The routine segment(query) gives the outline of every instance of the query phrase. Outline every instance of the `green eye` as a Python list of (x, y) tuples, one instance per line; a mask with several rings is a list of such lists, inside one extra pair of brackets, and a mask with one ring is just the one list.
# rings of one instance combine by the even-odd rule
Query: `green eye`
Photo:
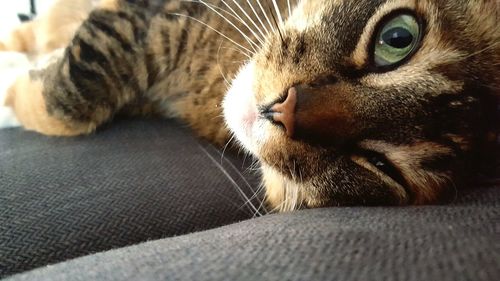
[(407, 14), (403, 14), (395, 17), (390, 20), (383, 25), (377, 35), (375, 43), (374, 54), (374, 62), (377, 67), (391, 66), (400, 62), (409, 56), (415, 49), (420, 39), (420, 26), (415, 17)]

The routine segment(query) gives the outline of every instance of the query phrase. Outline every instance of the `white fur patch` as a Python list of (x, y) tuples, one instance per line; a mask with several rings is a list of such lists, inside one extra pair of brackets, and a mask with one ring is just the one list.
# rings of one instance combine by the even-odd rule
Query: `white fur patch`
[(228, 126), (235, 135), (238, 141), (248, 150), (254, 152), (254, 144), (251, 135), (254, 128), (255, 120), (251, 120), (251, 114), (255, 114), (257, 119), (257, 110), (254, 99), (254, 95), (252, 91), (254, 81), (253, 77), (254, 67), (254, 63), (250, 63), (242, 68), (232, 83), (231, 87), (225, 97), (223, 104), (225, 121)]
[(287, 20), (286, 24), (289, 28), (297, 30), (299, 32), (305, 32), (305, 30), (313, 26), (320, 25), (323, 14), (321, 10), (315, 9), (313, 13), (312, 10), (309, 6), (314, 7), (316, 6), (314, 4), (318, 5), (320, 1), (314, 2), (300, 1), (294, 9), (291, 17)]
[(13, 85), (16, 80), (21, 74), (25, 73), (31, 69), (31, 64), (26, 55), (14, 52), (0, 52), (0, 128), (3, 128), (21, 126), (11, 108), (5, 106), (5, 102), (7, 95), (7, 90)]

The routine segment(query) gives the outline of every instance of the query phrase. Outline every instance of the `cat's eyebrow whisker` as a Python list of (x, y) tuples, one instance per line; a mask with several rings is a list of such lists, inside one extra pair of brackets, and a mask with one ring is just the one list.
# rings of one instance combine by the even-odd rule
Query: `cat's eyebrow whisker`
[(279, 8), (277, 4), (276, 0), (272, 0), (273, 5), (277, 15), (279, 22), (280, 25), (278, 26), (278, 30), (279, 28), (279, 26), (281, 26), (285, 25), (284, 24), (280, 9)]
[[(227, 7), (238, 20), (247, 28), (258, 41), (262, 44), (264, 43), (262, 38), (247, 24), (245, 20), (243, 20), (239, 14), (228, 4), (223, 0), (221, 0), (223, 4)], [(235, 2), (237, 6), (238, 5), (239, 6), (240, 5)], [(241, 7), (240, 8), (241, 10)]]
[(290, 1), (291, 0), (287, 0), (287, 2), (289, 17), (293, 16), (292, 15), (292, 11)]
[[(236, 0), (232, 0), (246, 17), (250, 21), (260, 34), (262, 39), (263, 40), (264, 40), (266, 36), (259, 27), (256, 23), (248, 14)], [(262, 44), (263, 44), (262, 40), (261, 43)], [(255, 33), (254, 36), (256, 36)]]
[(256, 43), (249, 37), (243, 32), (232, 22), (226, 17), (213, 8), (203, 0), (200, 0), (201, 3), (218, 15), (223, 19), (236, 30), (239, 32), (250, 45), (252, 49), (253, 49), (255, 53), (257, 50), (255, 47), (259, 48), (259, 45)]
[(474, 56), (478, 55), (495, 47), (500, 44), (500, 41), (498, 41), (482, 49), (463, 57), (461, 60), (464, 60)]
[(261, 27), (265, 30), (267, 36), (268, 34), (269, 36), (269, 31), (266, 26), (263, 22), (261, 18), (258, 14), (254, 7), (251, 3), (250, 0), (246, 0), (251, 9), (253, 13), (256, 17), (257, 19), (260, 23)]
[(268, 23), (273, 32), (275, 32), (275, 30), (274, 26), (271, 22), (267, 14), (267, 13), (263, 7), (260, 1), (261, 0), (257, 0), (257, 2)]
[(238, 43), (220, 31), (205, 23), (204, 22), (193, 17), (188, 15), (177, 13), (167, 13), (167, 14), (175, 16), (184, 17), (195, 21), (201, 24), (215, 32), (224, 38), (240, 48), (241, 48), (242, 52), (246, 57), (250, 59), (252, 54), (253, 55), (255, 54), (255, 52)]
[(282, 43), (284, 43), (284, 38), (281, 31), (280, 27), (277, 21), (271, 8), (270, 6), (269, 9), (269, 10), (272, 18), (275, 24), (279, 35)]
[[(262, 45), (265, 37), (265, 36), (256, 24), (252, 21), (254, 25), (258, 30), (261, 33), (262, 37), (258, 36), (246, 23), (231, 7), (227, 7), (231, 10), (231, 12), (213, 4), (205, 3), (203, 3), (197, 0), (182, 0), (180, 1), (194, 3), (203, 4), (206, 6), (210, 6), (214, 9), (216, 9), (227, 14), (228, 15), (232, 17), (246, 26), (259, 41)], [(239, 5), (236, 1), (236, 5), (238, 5), (239, 7)], [(242, 11), (246, 14), (246, 13), (243, 9)], [(226, 6), (228, 5), (224, 3)], [(248, 19), (252, 20), (251, 18)]]

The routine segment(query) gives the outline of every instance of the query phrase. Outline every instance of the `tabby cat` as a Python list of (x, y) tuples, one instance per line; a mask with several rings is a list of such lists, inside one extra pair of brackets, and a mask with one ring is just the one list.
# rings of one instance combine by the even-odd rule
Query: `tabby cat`
[(259, 159), (268, 204), (276, 211), (343, 205), (398, 205), (435, 203), (450, 197), (471, 173), (482, 153), (496, 141), (497, 101), (500, 91), (500, 53), (499, 2), (495, 0), (253, 0), (239, 1), (233, 0), (139, 1), (103, 0), (84, 20), (61, 55), (44, 67), (19, 78), (10, 90), (7, 101), (24, 127), (47, 135), (70, 136), (89, 134), (118, 114), (155, 115), (183, 120), (200, 136), (222, 146), (232, 140)]

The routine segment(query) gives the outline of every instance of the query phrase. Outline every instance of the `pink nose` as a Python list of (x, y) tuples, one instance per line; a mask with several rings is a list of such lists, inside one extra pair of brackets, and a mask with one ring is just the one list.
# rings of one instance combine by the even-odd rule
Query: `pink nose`
[(265, 114), (267, 118), (277, 123), (281, 123), (284, 127), (286, 131), (287, 137), (293, 137), (295, 129), (295, 110), (297, 102), (297, 90), (294, 86), (288, 90), (287, 96), (284, 102), (275, 104), (271, 107), (269, 112)]

